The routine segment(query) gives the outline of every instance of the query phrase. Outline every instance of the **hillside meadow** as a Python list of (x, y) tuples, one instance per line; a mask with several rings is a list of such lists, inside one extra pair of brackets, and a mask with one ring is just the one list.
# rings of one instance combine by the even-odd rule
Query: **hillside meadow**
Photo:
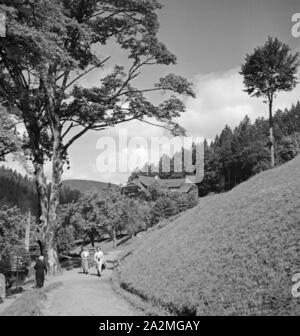
[(190, 210), (167, 225), (146, 235), (143, 241), (122, 261), (120, 269), (120, 283), (123, 288), (130, 292), (138, 295), (146, 301), (175, 315), (300, 315), (299, 299), (293, 298), (290, 291), (293, 285), (292, 276), (300, 270), (300, 157), (297, 158), (275, 169), (261, 173), (227, 193), (201, 198), (198, 206)]

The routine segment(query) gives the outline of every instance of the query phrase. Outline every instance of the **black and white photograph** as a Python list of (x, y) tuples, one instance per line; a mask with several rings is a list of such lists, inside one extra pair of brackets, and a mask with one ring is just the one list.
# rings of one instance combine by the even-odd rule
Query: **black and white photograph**
[(206, 317), (233, 317), (300, 316), (300, 0), (0, 0), (0, 326), (8, 317), (31, 316), (40, 321), (44, 317), (94, 317), (92, 330), (85, 334), (140, 334), (169, 331), (200, 334)]

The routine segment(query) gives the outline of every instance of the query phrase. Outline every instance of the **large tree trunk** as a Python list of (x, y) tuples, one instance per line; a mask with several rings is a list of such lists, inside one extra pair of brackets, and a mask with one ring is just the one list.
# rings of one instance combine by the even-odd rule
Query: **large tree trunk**
[(269, 102), (269, 129), (270, 147), (270, 160), (271, 168), (274, 168), (275, 166), (275, 160), (274, 143), (273, 125), (273, 115), (272, 111), (273, 105), (273, 99), (270, 99)]
[(56, 110), (55, 87), (56, 89), (55, 70), (50, 67), (46, 71), (41, 73), (41, 81), (45, 96), (45, 108), (49, 117), (52, 136), (52, 178), (49, 195), (48, 212), (48, 220), (45, 232), (45, 248), (47, 255), (48, 264), (54, 273), (57, 269), (58, 271), (59, 263), (56, 243), (55, 240), (55, 234), (59, 224), (57, 217), (57, 209), (59, 202), (59, 194), (61, 183), (61, 178), (63, 170), (63, 155), (61, 133), (61, 128), (59, 116)]
[(60, 149), (60, 137), (58, 132), (54, 137), (54, 141), (52, 161), (52, 181), (50, 187), (50, 191), (48, 191), (46, 177), (44, 173), (43, 163), (34, 162), (36, 184), (37, 188), (39, 207), (39, 233), (37, 238), (43, 243), (43, 254), (46, 258), (51, 273), (56, 273), (59, 267), (59, 264), (57, 250), (55, 239), (55, 232), (59, 225), (57, 217), (57, 207), (59, 203), (59, 193), (61, 182), (61, 178), (63, 165), (63, 161)]
[(38, 204), (39, 238), (38, 236), (37, 239), (44, 240), (45, 235), (48, 224), (48, 197), (47, 182), (46, 177), (44, 171), (43, 163), (41, 162), (35, 161), (33, 162), (34, 168), (34, 172), (37, 190), (38, 200)]
[(60, 131), (55, 131), (53, 135), (54, 140), (53, 141), (52, 171), (52, 180), (49, 197), (48, 222), (45, 239), (46, 243), (46, 248), (48, 259), (49, 266), (53, 267), (54, 271), (59, 269), (59, 263), (56, 243), (55, 240), (55, 234), (58, 227), (59, 223), (57, 216), (57, 208), (59, 204), (59, 194), (61, 183), (61, 178), (63, 170), (63, 160), (60, 148), (61, 146)]

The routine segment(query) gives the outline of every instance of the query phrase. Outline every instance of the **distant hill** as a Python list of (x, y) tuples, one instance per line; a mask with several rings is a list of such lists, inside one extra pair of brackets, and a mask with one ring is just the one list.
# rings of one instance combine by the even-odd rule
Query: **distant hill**
[(98, 181), (84, 180), (64, 180), (63, 182), (63, 186), (67, 187), (72, 190), (77, 190), (81, 192), (82, 193), (93, 192), (97, 192), (101, 193), (110, 186), (110, 187), (114, 188), (118, 188), (118, 186), (114, 184), (106, 183)]
[(198, 206), (182, 215), (169, 224), (152, 232), (145, 239), (121, 265), (121, 286), (126, 289), (167, 309), (173, 314), (186, 315), (300, 315), (299, 299), (293, 298), (291, 291), (293, 285), (292, 276), (300, 271), (300, 206), (300, 155), (293, 160), (277, 168), (261, 173), (227, 193), (201, 198)]

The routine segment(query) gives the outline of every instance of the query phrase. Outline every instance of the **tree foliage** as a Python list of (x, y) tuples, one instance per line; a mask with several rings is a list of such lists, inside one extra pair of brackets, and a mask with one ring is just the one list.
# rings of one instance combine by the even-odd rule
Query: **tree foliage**
[(0, 273), (8, 274), (11, 269), (12, 263), (12, 258), (14, 255), (23, 256), (25, 263), (24, 267), (29, 264), (29, 256), (26, 252), (24, 247), (25, 231), (25, 226), (27, 219), (25, 215), (16, 207), (10, 208), (7, 206), (1, 206), (0, 209)]
[(2, 206), (0, 210), (0, 251), (8, 250), (14, 246), (19, 244), (25, 236), (25, 228), (26, 218), (17, 207), (9, 208), (6, 206)]
[(93, 245), (96, 238), (98, 238), (101, 233), (101, 227), (99, 224), (99, 210), (101, 207), (101, 203), (97, 195), (98, 194), (85, 194), (76, 202), (66, 207), (64, 210), (62, 222), (60, 226), (63, 228), (72, 225), (75, 229), (78, 234), (83, 240), (90, 239)]
[[(60, 229), (66, 231), (57, 231), (63, 233), (65, 238), (71, 231), (74, 237), (70, 239), (70, 242), (75, 239), (82, 239), (84, 244), (87, 240), (93, 245), (98, 241), (108, 236), (115, 242), (117, 235), (123, 233), (133, 235), (142, 230), (150, 226), (150, 212), (151, 208), (150, 204), (141, 200), (134, 200), (122, 195), (120, 191), (115, 188), (108, 188), (103, 194), (91, 193), (83, 195), (78, 201), (68, 205), (63, 206), (60, 214), (61, 222)], [(62, 245), (68, 245), (64, 241)], [(60, 241), (60, 236), (56, 239)], [(67, 226), (70, 229), (66, 230)]]
[(0, 161), (4, 161), (6, 156), (9, 154), (16, 153), (21, 151), (21, 144), (22, 144), (20, 136), (17, 132), (16, 127), (16, 122), (6, 110), (0, 105)]
[(297, 69), (299, 65), (299, 53), (292, 54), (289, 46), (283, 43), (276, 38), (269, 37), (264, 46), (257, 47), (252, 54), (247, 54), (245, 62), (242, 66), (241, 73), (244, 77), (245, 91), (249, 94), (256, 97), (263, 97), (269, 100), (273, 99), (275, 94), (281, 91), (290, 91), (297, 85)]

